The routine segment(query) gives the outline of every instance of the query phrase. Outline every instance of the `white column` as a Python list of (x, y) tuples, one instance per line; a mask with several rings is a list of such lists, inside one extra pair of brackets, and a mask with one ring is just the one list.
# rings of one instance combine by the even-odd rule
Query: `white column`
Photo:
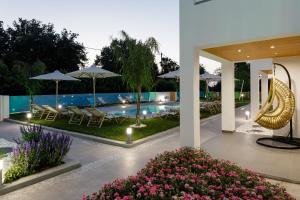
[(262, 77), (261, 75), (261, 94), (262, 100), (261, 98), (261, 102), (263, 105), (265, 101), (266, 101), (268, 97), (268, 74), (262, 73), (261, 72)]
[(231, 62), (222, 62), (222, 82), (221, 86), (222, 106), (222, 131), (225, 132), (234, 132), (235, 130), (235, 106), (234, 85), (234, 64)]
[(251, 119), (254, 120), (255, 120), (256, 114), (258, 113), (259, 109), (260, 102), (259, 101), (259, 75), (258, 71), (255, 66), (252, 66), (251, 64), (250, 71), (250, 93), (251, 103)]
[(180, 49), (180, 84), (180, 142), (181, 146), (185, 146), (197, 148), (200, 147), (200, 121), (199, 98), (199, 52), (192, 48), (184, 48), (183, 45)]
[[(271, 59), (261, 59), (259, 60), (255, 60), (251, 61), (250, 66), (250, 90), (251, 96), (250, 94), (251, 100), (251, 119), (254, 120), (259, 110), (259, 104), (260, 106), (259, 97), (259, 74), (262, 74), (261, 70), (272, 70), (273, 62), (273, 60)], [(265, 91), (267, 90), (265, 89), (261, 88)], [(262, 98), (262, 99), (263, 100), (265, 97)]]
[(0, 96), (0, 121), (3, 121), (3, 119), (9, 118), (9, 96)]

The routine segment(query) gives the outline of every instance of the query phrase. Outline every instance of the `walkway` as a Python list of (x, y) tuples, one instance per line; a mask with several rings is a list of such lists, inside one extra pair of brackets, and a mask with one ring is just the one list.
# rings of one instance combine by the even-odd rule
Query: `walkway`
[[(127, 149), (93, 142), (75, 138), (71, 149), (69, 155), (71, 159), (79, 160), (83, 166), (77, 170), (67, 173), (28, 187), (1, 197), (0, 199), (13, 200), (17, 199), (28, 200), (72, 199), (80, 200), (83, 193), (89, 194), (97, 191), (100, 186), (116, 178), (123, 178), (134, 174), (145, 165), (146, 162), (157, 154), (167, 150), (172, 150), (179, 147), (179, 132), (173, 134), (144, 144), (131, 149)], [(274, 162), (275, 157), (279, 154), (281, 156), (289, 156), (284, 162), (280, 162), (280, 171), (290, 171), (300, 160), (289, 160), (291, 153), (281, 152), (273, 152), (272, 150), (257, 146), (253, 141), (253, 137), (239, 133), (229, 134), (221, 134), (219, 131), (221, 127), (220, 116), (214, 118), (214, 119), (201, 123), (201, 142), (204, 148), (213, 155), (225, 159), (229, 159), (248, 168), (252, 169), (253, 160), (257, 160), (254, 166), (260, 166), (264, 169), (268, 170), (274, 167), (274, 163), (270, 167), (270, 162)], [(4, 122), (0, 124), (0, 137), (5, 138), (11, 141), (18, 136), (19, 129), (18, 125)], [(288, 184), (289, 192), (295, 195), (297, 191), (300, 199), (300, 185)], [(244, 123), (242, 116), (245, 111), (237, 110), (237, 125)], [(274, 158), (264, 161), (263, 157), (271, 154)], [(284, 163), (289, 169), (281, 168)], [(256, 150), (251, 153), (247, 152), (252, 150)], [(294, 152), (293, 156), (300, 152)]]

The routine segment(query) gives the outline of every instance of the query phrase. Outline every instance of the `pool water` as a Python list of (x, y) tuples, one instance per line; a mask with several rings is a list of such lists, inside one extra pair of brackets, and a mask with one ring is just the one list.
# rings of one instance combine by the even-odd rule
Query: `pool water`
[[(111, 113), (117, 115), (127, 115), (130, 117), (134, 118), (136, 114), (136, 107), (135, 103), (130, 105), (113, 106), (109, 107), (102, 107), (98, 108), (98, 109), (108, 113)], [(141, 115), (146, 115), (147, 117), (151, 117), (152, 115), (152, 114), (161, 112), (166, 111), (172, 109), (179, 109), (179, 104), (169, 105), (151, 104), (142, 104), (141, 107)]]

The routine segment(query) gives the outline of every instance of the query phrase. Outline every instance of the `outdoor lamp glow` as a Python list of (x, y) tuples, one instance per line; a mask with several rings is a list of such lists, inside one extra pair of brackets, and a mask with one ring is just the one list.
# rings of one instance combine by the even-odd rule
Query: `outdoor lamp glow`
[(62, 109), (62, 105), (60, 103), (58, 106), (58, 109)]
[(132, 133), (133, 131), (131, 127), (129, 127), (126, 129), (127, 139), (127, 144), (131, 144), (132, 142), (132, 137), (131, 139)]
[(27, 113), (26, 116), (26, 117), (29, 121), (32, 117), (32, 113)]
[(142, 113), (144, 117), (145, 120), (147, 115), (147, 110), (143, 110)]
[(250, 111), (246, 110), (248, 111), (245, 111), (246, 119), (247, 120), (249, 120), (250, 115)]
[(127, 102), (124, 100), (122, 100), (122, 103), (125, 104)]

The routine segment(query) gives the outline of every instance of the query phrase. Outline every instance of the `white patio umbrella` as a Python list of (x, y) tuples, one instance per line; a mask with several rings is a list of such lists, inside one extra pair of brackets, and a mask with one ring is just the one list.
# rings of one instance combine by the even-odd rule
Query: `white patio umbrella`
[(30, 78), (30, 79), (41, 80), (48, 80), (55, 81), (56, 83), (56, 108), (58, 108), (58, 87), (59, 81), (81, 81), (77, 79), (70, 76), (64, 74), (57, 70), (51, 73), (41, 75)]
[(203, 80), (205, 80), (206, 84), (206, 92), (205, 94), (207, 99), (208, 95), (209, 90), (208, 85), (210, 81), (219, 81), (221, 80), (221, 76), (215, 75), (216, 74), (211, 74), (207, 72), (204, 72), (206, 73), (200, 75), (200, 79)]
[(79, 70), (72, 72), (68, 73), (67, 75), (78, 78), (91, 78), (93, 81), (93, 90), (94, 108), (96, 105), (96, 91), (95, 93), (96, 87), (96, 79), (99, 78), (103, 78), (112, 77), (121, 76), (121, 75), (111, 72), (102, 68), (98, 66), (93, 66), (89, 67), (85, 67)]
[(163, 74), (157, 77), (162, 78), (174, 78), (179, 79), (180, 77), (180, 70), (178, 69), (179, 70), (172, 71), (165, 74)]

